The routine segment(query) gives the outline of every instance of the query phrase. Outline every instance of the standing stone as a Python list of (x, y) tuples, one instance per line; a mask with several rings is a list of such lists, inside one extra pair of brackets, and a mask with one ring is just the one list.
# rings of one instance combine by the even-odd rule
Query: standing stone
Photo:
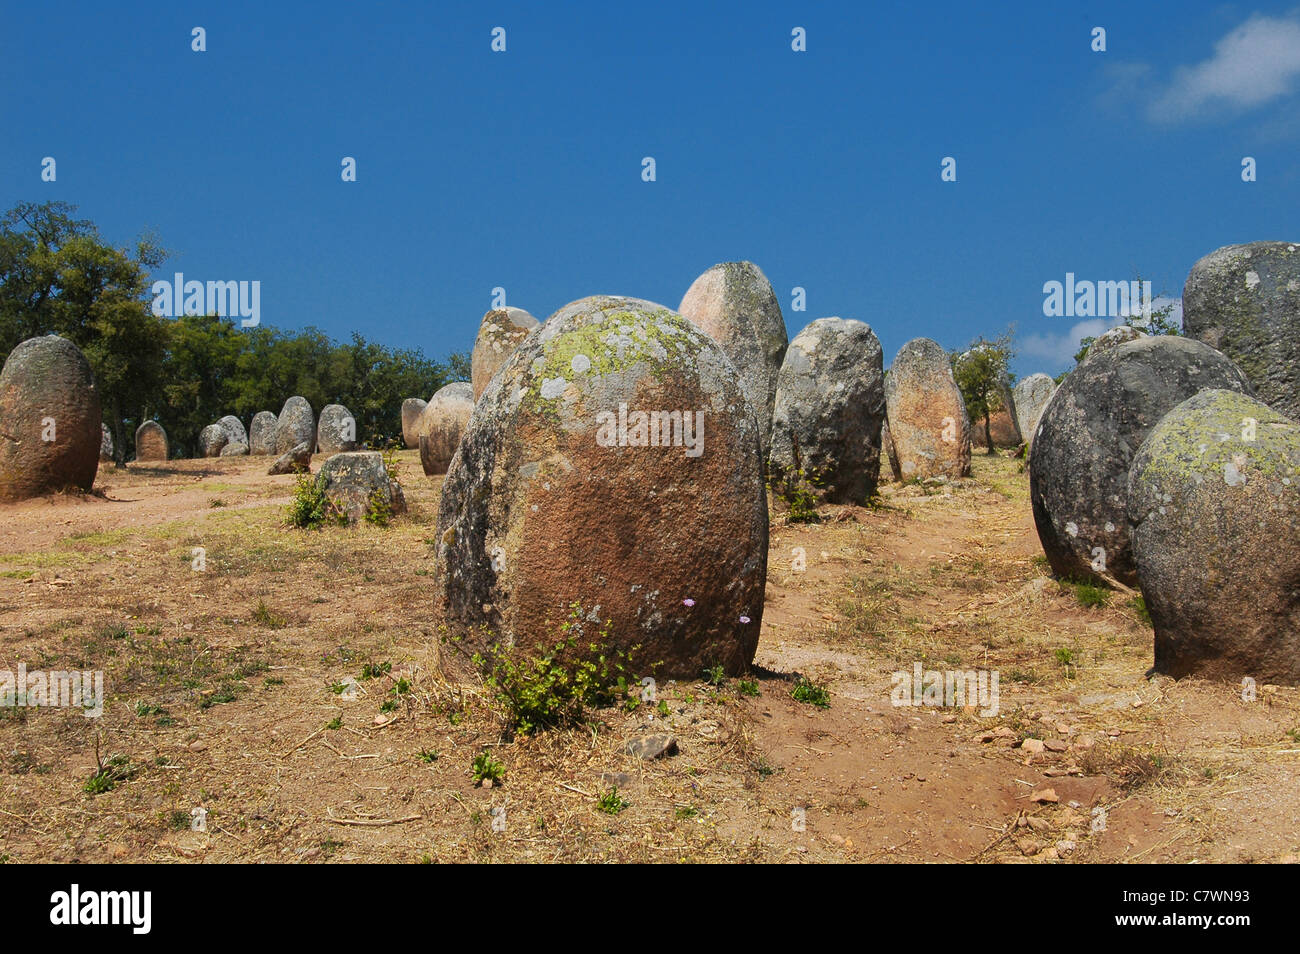
[(318, 479), (322, 482), (326, 496), (340, 508), (350, 525), (355, 525), (363, 520), (373, 506), (374, 499), (377, 494), (392, 515), (404, 513), (406, 509), (404, 497), (396, 481), (391, 480), (384, 464), (382, 453), (375, 451), (339, 452), (330, 457), (321, 467)]
[(863, 322), (832, 317), (812, 321), (790, 344), (777, 380), (768, 471), (773, 480), (781, 480), (801, 467), (821, 501), (862, 504), (877, 492), (880, 462), (880, 435), (885, 413), (882, 353), (878, 339), (870, 327)]
[(278, 417), (271, 411), (261, 411), (256, 414), (252, 420), (249, 431), (249, 439), (250, 453), (254, 455), (270, 455), (274, 450), (275, 430)]
[(1038, 535), (1053, 571), (1060, 577), (1097, 580), (1107, 574), (1129, 587), (1136, 583), (1126, 512), (1128, 473), (1134, 454), (1158, 421), (1175, 406), (1205, 388), (1224, 388), (1249, 394), (1249, 386), (1241, 372), (1226, 357), (1201, 342), (1174, 336), (1153, 336), (1127, 342), (1085, 359), (1065, 378), (1040, 418), (1029, 455), (1030, 496)]
[(222, 447), (219, 456), (224, 457), (249, 455), (249, 446), (241, 442), (235, 442), (233, 443), (228, 443)]
[(169, 446), (167, 436), (163, 427), (157, 421), (145, 421), (137, 429), (135, 437), (136, 462), (165, 461), (169, 459)]
[(527, 335), (540, 324), (530, 313), (522, 309), (507, 306), (488, 311), (482, 319), (471, 357), (471, 377), (473, 398), (476, 402), (491, 380)]
[(769, 281), (758, 266), (750, 262), (731, 262), (715, 265), (694, 281), (681, 301), (679, 312), (717, 342), (738, 371), (745, 393), (757, 418), (762, 454), (767, 457), (778, 378), (788, 343), (787, 332), (780, 305)]
[(336, 404), (331, 404), (322, 409), (317, 428), (317, 452), (327, 455), (356, 451), (359, 445), (356, 439), (356, 419), (346, 407)]
[(1300, 684), (1300, 424), (1239, 392), (1207, 389), (1178, 405), (1160, 420), (1136, 454), (1128, 479), (1128, 508), (1138, 580), (1155, 630), (1155, 670), (1177, 677), (1192, 675), (1238, 681), (1247, 675), (1260, 683)]
[(311, 446), (304, 441), (295, 446), (277, 458), (268, 470), (268, 475), (279, 475), (304, 472), (310, 472)]
[[(1004, 403), (1001, 407), (991, 413), (989, 420), (989, 429), (994, 448), (1016, 448), (1021, 442), (1021, 435), (1011, 407)], [(972, 423), (972, 443), (974, 447), (986, 450), (988, 445), (985, 439), (983, 418)]]
[(417, 429), (417, 441), (424, 473), (429, 476), (445, 474), (459, 444), (474, 408), (474, 396), (472, 386), (469, 382), (455, 382), (445, 386), (435, 393), (422, 414)]
[(309, 402), (301, 396), (293, 396), (286, 401), (277, 420), (275, 434), (274, 453), (282, 455), (290, 451), (300, 443), (307, 443), (309, 450), (316, 445), (316, 428), (313, 410)]
[(100, 463), (113, 462), (114, 452), (114, 448), (112, 435), (106, 424), (101, 423), (102, 430), (100, 452)]
[(593, 641), (602, 653), (629, 652), (631, 672), (693, 679), (708, 665), (740, 673), (753, 659), (761, 626), (768, 545), (768, 521), (757, 425), (734, 366), (716, 343), (694, 325), (661, 305), (630, 298), (592, 297), (569, 304), (552, 315), (495, 377), (477, 405), (443, 485), (439, 511), (436, 583), (448, 620), (474, 640), (488, 627), (500, 645), (539, 655), (561, 639), (567, 620), (581, 652)]
[(229, 433), (222, 425), (214, 423), (203, 428), (199, 435), (199, 445), (202, 456), (206, 458), (217, 457), (229, 441)]
[(50, 335), (24, 340), (11, 352), (0, 371), (0, 500), (20, 500), (73, 488), (89, 491), (98, 469), (102, 422), (100, 399), (90, 366), (76, 345), (60, 336)]
[(420, 416), (427, 405), (423, 399), (415, 398), (408, 398), (403, 401), (401, 413), (403, 444), (407, 449), (418, 448), (418, 425)]
[(1018, 427), (1023, 442), (1031, 444), (1040, 417), (1056, 389), (1056, 384), (1050, 376), (1042, 373), (1035, 373), (1019, 381), (1015, 386), (1013, 395)]
[(921, 480), (936, 476), (959, 478), (970, 475), (971, 427), (963, 398), (953, 376), (948, 356), (942, 347), (931, 339), (917, 338), (905, 344), (896, 357), (885, 380), (885, 392), (892, 445), (889, 452), (897, 467), (896, 476), (901, 480)]
[(236, 417), (231, 414), (221, 418), (217, 423), (227, 433), (227, 444), (239, 444), (248, 445), (249, 439), (242, 422)]
[(1191, 270), (1183, 292), (1183, 318), (1185, 333), (1223, 352), (1243, 370), (1261, 401), (1292, 418), (1300, 418), (1300, 243), (1269, 241), (1223, 247), (1199, 260)]

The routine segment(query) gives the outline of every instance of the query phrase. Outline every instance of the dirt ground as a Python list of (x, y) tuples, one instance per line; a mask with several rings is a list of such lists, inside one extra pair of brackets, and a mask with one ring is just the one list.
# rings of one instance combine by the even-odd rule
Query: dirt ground
[[(850, 861), (1067, 863), (1294, 861), (1300, 848), (1300, 691), (1261, 685), (1249, 702), (1239, 685), (1145, 677), (1152, 662), (1152, 632), (1132, 598), (1053, 581), (1040, 554), (1019, 461), (976, 455), (974, 479), (953, 485), (887, 486), (878, 508), (823, 507), (821, 524), (790, 524), (774, 505), (766, 609), (753, 678), (658, 685), (665, 707), (646, 704), (599, 710), (594, 726), (503, 740), (499, 713), (482, 682), (448, 680), (430, 579), (438, 487), (409, 450), (398, 457), (410, 513), (387, 528), (292, 530), (283, 524), (294, 478), (266, 476), (267, 458), (230, 458), (101, 469), (96, 493), (0, 506), (0, 670), (104, 670), (108, 702), (100, 718), (60, 708), (0, 708), (0, 862), (252, 861)], [(972, 706), (893, 706), (891, 674), (919, 665), (926, 671), (981, 670), (999, 674), (997, 714)], [(622, 751), (628, 740), (662, 731), (677, 738), (678, 754), (647, 762)], [(475, 786), (470, 764), (486, 750), (505, 767), (500, 785)], [(826, 709), (791, 697), (799, 677), (829, 694)]]

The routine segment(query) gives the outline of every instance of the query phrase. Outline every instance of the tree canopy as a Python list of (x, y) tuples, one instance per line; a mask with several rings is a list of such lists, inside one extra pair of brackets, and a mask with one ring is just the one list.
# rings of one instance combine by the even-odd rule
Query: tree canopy
[(989, 454), (995, 453), (990, 424), (991, 415), (1005, 407), (1005, 395), (1014, 378), (1007, 368), (1014, 355), (1012, 345), (1013, 331), (1009, 329), (1001, 336), (991, 341), (979, 336), (964, 352), (951, 352), (950, 359), (954, 377), (963, 397), (968, 416), (973, 423), (983, 420), (986, 444)]
[(277, 413), (288, 396), (303, 395), (318, 413), (327, 403), (343, 404), (355, 415), (358, 439), (377, 445), (401, 434), (400, 406), (406, 397), (428, 397), (449, 381), (468, 380), (469, 355), (453, 352), (445, 363), (428, 358), (418, 349), (394, 349), (354, 334), (349, 342), (337, 343), (314, 326), (291, 332), (262, 326), (245, 329), (233, 318), (205, 315), (166, 318), (153, 315), (149, 293), (151, 274), (168, 256), (152, 235), (140, 238), (131, 250), (106, 244), (91, 221), (75, 219), (76, 207), (61, 202), (21, 203), (0, 217), (0, 354), (7, 354), (22, 340), (53, 332), (69, 339), (81, 349), (92, 367), (119, 460), (132, 455), (135, 428), (146, 419), (158, 420), (167, 431), (173, 451), (184, 457), (196, 454), (198, 431), (228, 413), (246, 420), (261, 409)]

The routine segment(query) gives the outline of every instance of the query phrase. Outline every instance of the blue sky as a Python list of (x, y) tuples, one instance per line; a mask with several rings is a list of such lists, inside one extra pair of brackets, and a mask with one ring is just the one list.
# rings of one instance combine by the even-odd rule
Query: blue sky
[[(262, 323), (365, 336), (439, 357), (470, 347), (494, 287), (541, 319), (569, 301), (593, 293), (631, 294), (676, 307), (693, 278), (717, 261), (749, 259), (763, 267), (782, 300), (790, 333), (827, 314), (864, 320), (878, 332), (888, 362), (907, 339), (924, 334), (952, 349), (1016, 323), (1019, 373), (1066, 368), (1081, 320), (1043, 317), (1043, 282), (1062, 279), (1131, 280), (1138, 273), (1177, 298), (1192, 262), (1225, 243), (1300, 238), (1300, 14), (1294, 4), (970, 3), (483, 3), (54, 3), (9, 4), (0, 19), (0, 204), (55, 198), (73, 203), (118, 245), (151, 227), (174, 254), (163, 272), (183, 271), (188, 278), (261, 281)], [(342, 157), (356, 157), (357, 182), (340, 181)], [(41, 159), (57, 159), (57, 182), (41, 182)], [(957, 159), (957, 182), (940, 181), (943, 157)], [(1256, 158), (1257, 182), (1241, 181), (1242, 157)], [(792, 28), (806, 28), (807, 52), (791, 51)], [(657, 182), (642, 182), (642, 157), (655, 157)], [(790, 310), (793, 287), (806, 288), (807, 311)], [(194, 26), (206, 29), (206, 53), (190, 50)], [(490, 50), (495, 26), (506, 28), (506, 52)], [(1096, 26), (1106, 29), (1106, 53), (1090, 49)]]

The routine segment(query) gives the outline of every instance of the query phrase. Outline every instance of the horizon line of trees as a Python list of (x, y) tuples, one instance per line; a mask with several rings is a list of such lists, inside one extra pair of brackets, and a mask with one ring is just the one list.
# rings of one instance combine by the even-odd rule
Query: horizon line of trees
[(76, 207), (62, 202), (22, 202), (0, 217), (0, 354), (7, 356), (22, 340), (51, 333), (67, 338), (81, 349), (91, 366), (119, 463), (133, 455), (135, 429), (146, 420), (156, 420), (166, 429), (172, 456), (197, 456), (199, 430), (230, 413), (247, 423), (259, 410), (278, 414), (287, 397), (305, 396), (318, 416), (325, 404), (344, 404), (356, 419), (358, 439), (376, 446), (401, 435), (401, 403), (407, 397), (427, 399), (444, 384), (469, 379), (470, 361), (466, 353), (452, 352), (445, 362), (426, 357), (420, 349), (390, 348), (354, 332), (349, 342), (337, 342), (313, 325), (296, 331), (260, 326), (244, 330), (234, 318), (206, 315), (166, 318), (152, 314), (151, 274), (168, 256), (153, 235), (141, 236), (134, 249), (115, 248), (101, 239), (93, 222), (74, 218)]

